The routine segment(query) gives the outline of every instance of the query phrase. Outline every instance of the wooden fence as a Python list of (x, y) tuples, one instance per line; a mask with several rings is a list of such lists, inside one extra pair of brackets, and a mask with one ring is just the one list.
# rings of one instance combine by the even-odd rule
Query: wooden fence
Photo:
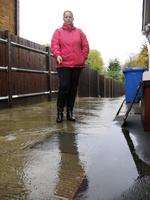
[(47, 95), (50, 97), (57, 92), (58, 84), (57, 76), (56, 75), (57, 73), (54, 66), (55, 64), (54, 58), (50, 54), (49, 48), (32, 42), (11, 34), (7, 31), (3, 32), (0, 32), (0, 100), (8, 100), (10, 105), (14, 99), (24, 97), (43, 95)]
[(120, 82), (106, 77), (103, 75), (98, 75), (98, 73), (87, 66), (82, 72), (79, 83), (78, 95), (81, 97), (118, 97), (123, 95), (124, 93), (124, 87), (123, 83)]
[[(43, 95), (49, 98), (54, 97), (58, 90), (58, 79), (56, 70), (55, 65), (56, 65), (55, 60), (50, 53), (49, 48), (32, 42), (11, 34), (7, 31), (3, 32), (1, 30), (0, 35), (0, 101), (7, 101), (11, 106), (15, 99), (21, 99), (27, 97), (35, 97)], [(82, 73), (79, 85), (78, 96), (98, 96), (107, 97), (118, 96), (122, 94), (122, 89), (119, 91), (118, 89), (120, 85), (114, 81), (98, 75), (96, 72), (88, 68), (85, 68)]]

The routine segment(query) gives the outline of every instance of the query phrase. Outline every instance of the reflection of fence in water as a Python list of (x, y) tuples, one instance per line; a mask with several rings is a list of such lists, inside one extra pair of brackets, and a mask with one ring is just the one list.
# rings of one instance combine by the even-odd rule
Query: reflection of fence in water
[[(63, 198), (70, 199), (74, 199), (79, 189), (82, 185), (85, 179), (86, 179), (86, 175), (84, 169), (84, 167), (80, 160), (79, 155), (77, 144), (77, 135), (73, 132), (69, 133), (71, 132), (60, 132), (58, 135), (59, 147), (61, 158), (59, 165), (58, 178), (58, 180), (55, 191), (55, 196), (63, 199)], [(71, 128), (72, 126), (74, 130), (74, 128), (72, 125)]]

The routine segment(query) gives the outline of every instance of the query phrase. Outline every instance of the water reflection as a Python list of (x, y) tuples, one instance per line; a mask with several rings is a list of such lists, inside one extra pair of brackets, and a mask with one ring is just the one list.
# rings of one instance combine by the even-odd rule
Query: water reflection
[[(130, 135), (128, 130), (123, 130), (124, 136), (120, 127), (116, 122), (112, 121), (119, 104), (122, 100), (118, 99), (114, 100), (108, 99), (100, 99), (91, 100), (87, 99), (81, 100), (77, 109), (77, 113), (79, 121), (73, 123), (65, 121), (61, 124), (55, 124), (55, 115), (53, 108), (49, 110), (49, 103), (41, 106), (31, 106), (24, 110), (18, 108), (18, 111), (12, 115), (8, 112), (0, 113), (1, 119), (0, 131), (2, 131), (0, 143), (0, 151), (1, 155), (0, 164), (0, 199), (30, 199), (34, 200), (63, 199), (79, 199), (94, 200), (101, 199), (106, 200), (115, 199), (118, 195), (118, 200), (127, 199), (139, 200), (138, 195), (146, 194), (146, 191), (135, 194), (144, 188), (138, 183), (139, 179), (145, 184), (145, 188), (150, 191), (150, 172), (148, 164), (150, 152), (146, 150), (149, 149), (150, 141), (148, 145), (148, 137), (139, 132), (134, 132), (134, 128), (130, 127)], [(123, 197), (127, 195), (123, 192), (134, 189), (133, 198), (128, 194), (129, 199)], [(132, 137), (134, 135), (137, 143), (137, 147)], [(135, 126), (139, 125), (135, 121)], [(150, 199), (146, 197), (140, 199)], [(35, 144), (30, 148), (31, 144)]]
[(48, 198), (54, 199), (65, 198), (70, 199), (74, 199), (77, 193), (78, 193), (85, 181), (88, 182), (85, 174), (84, 167), (80, 160), (79, 156), (78, 147), (78, 135), (75, 129), (75, 124), (67, 122), (57, 126), (59, 131), (55, 132), (50, 136), (46, 138), (40, 142), (36, 143), (32, 146), (31, 151), (28, 156), (28, 163), (26, 168), (24, 169), (25, 177), (24, 181), (27, 189), (30, 191), (27, 199), (50, 199)]
[(122, 131), (129, 147), (130, 151), (136, 166), (139, 176), (138, 178), (140, 178), (147, 175), (150, 175), (150, 166), (145, 162), (141, 159), (140, 158), (136, 152), (135, 148), (129, 133), (129, 130), (124, 128), (123, 130), (122, 128)]
[(61, 158), (59, 165), (58, 178), (59, 179), (56, 187), (55, 194), (58, 197), (62, 197), (70, 199), (74, 199), (76, 195), (81, 189), (82, 188), (83, 190), (83, 185), (87, 184), (88, 183), (84, 169), (83, 165), (80, 160), (79, 157), (78, 147), (77, 146), (78, 136), (75, 131), (75, 126), (71, 123), (68, 122), (66, 128), (66, 132), (59, 132), (58, 135), (59, 143), (59, 147)]
[[(131, 154), (135, 164), (137, 171), (139, 175), (133, 182), (128, 189), (124, 191), (121, 195), (115, 198), (112, 199), (114, 200), (146, 200), (150, 199), (150, 168), (149, 164), (142, 160), (136, 150), (136, 147), (134, 143), (130, 133), (128, 129), (127, 128), (123, 128), (122, 131), (123, 133), (129, 148)], [(137, 130), (136, 135), (138, 131)]]
[(59, 153), (57, 136), (53, 135), (52, 135), (39, 142), (35, 143), (32, 147), (27, 157), (26, 166), (24, 169), (24, 180), (26, 187), (28, 191), (28, 198), (26, 199), (37, 200), (46, 199), (50, 199), (53, 195), (56, 183), (57, 183), (57, 173), (59, 165), (60, 158)]

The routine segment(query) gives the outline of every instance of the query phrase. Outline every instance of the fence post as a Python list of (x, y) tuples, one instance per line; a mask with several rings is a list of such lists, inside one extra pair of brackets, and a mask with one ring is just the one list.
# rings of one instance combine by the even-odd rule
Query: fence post
[(104, 97), (106, 97), (106, 79), (104, 75)]
[(111, 98), (115, 97), (113, 95), (113, 78), (111, 81)]
[(89, 65), (88, 68), (88, 74), (89, 84), (88, 85), (89, 87), (88, 94), (89, 92), (88, 96), (91, 97), (91, 75)]
[(99, 73), (97, 71), (97, 97), (101, 96), (100, 95), (99, 86)]
[(8, 90), (8, 104), (11, 108), (12, 104), (12, 77), (11, 62), (11, 40), (9, 31), (6, 31), (5, 34), (7, 40), (6, 49), (6, 60), (8, 69), (7, 73), (8, 77), (7, 75), (8, 80), (7, 78)]
[(46, 47), (47, 54), (46, 57), (46, 65), (48, 66), (46, 66), (49, 73), (48, 74), (48, 81), (49, 95), (49, 100), (51, 100), (51, 58), (50, 51), (49, 47)]

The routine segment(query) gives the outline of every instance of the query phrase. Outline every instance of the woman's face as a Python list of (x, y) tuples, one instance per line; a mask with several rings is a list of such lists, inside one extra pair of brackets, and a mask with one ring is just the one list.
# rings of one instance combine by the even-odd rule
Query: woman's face
[(64, 22), (67, 24), (72, 24), (74, 19), (73, 16), (74, 15), (70, 12), (65, 12), (63, 18)]

